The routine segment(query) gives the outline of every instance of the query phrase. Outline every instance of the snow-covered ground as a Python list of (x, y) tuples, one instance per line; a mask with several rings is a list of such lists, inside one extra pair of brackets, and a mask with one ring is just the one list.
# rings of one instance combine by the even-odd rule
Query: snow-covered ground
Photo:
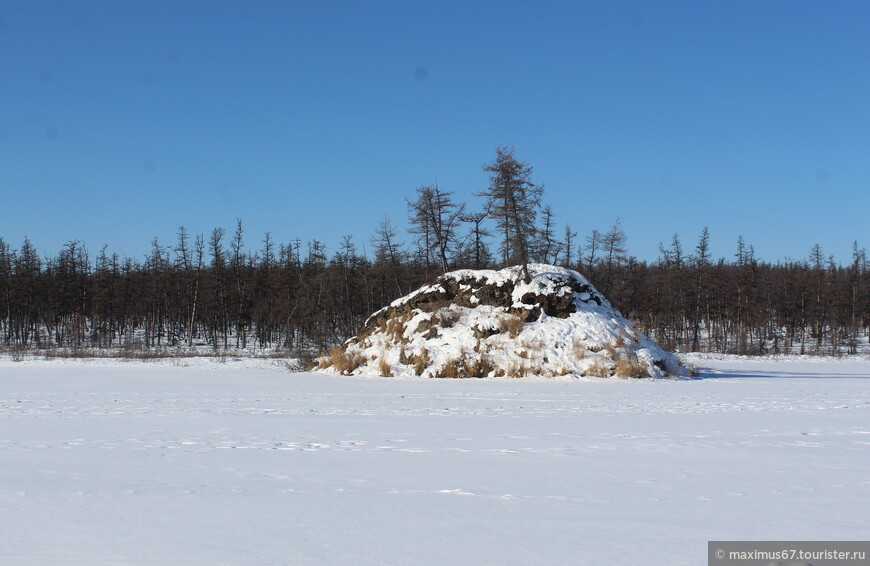
[(763, 360), (695, 357), (693, 364), (708, 367), (692, 380), (405, 379), (343, 377), (290, 373), (262, 360), (244, 362), (184, 361), (185, 368), (168, 363), (0, 360), (0, 564), (186, 564), (523, 565), (597, 564), (692, 565), (705, 563), (708, 539), (864, 540), (870, 528), (870, 360)]

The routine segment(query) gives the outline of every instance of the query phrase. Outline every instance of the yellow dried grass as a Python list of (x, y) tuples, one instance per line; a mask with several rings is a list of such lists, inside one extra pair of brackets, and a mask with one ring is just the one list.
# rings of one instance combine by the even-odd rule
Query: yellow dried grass
[(339, 346), (333, 346), (329, 352), (329, 364), (343, 375), (348, 375), (360, 366), (364, 359), (362, 355), (357, 352), (350, 353), (345, 349)]
[(585, 376), (603, 377), (607, 377), (611, 376), (609, 367), (604, 363), (598, 360), (596, 360), (591, 364), (583, 371), (582, 375)]
[(499, 321), (499, 329), (501, 333), (507, 333), (512, 338), (516, 338), (522, 330), (524, 326), (524, 323), (522, 319), (514, 315), (508, 315), (502, 317)]
[(616, 363), (614, 375), (621, 378), (635, 378), (650, 377), (647, 368), (641, 365), (638, 361), (627, 358), (621, 358)]

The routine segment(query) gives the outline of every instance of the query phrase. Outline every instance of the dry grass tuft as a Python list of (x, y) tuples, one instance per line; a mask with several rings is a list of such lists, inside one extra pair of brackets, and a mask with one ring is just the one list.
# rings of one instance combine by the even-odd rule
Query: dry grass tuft
[(389, 319), (384, 326), (384, 332), (389, 336), (397, 343), (408, 343), (404, 336), (406, 329), (406, 324), (410, 318), (409, 313), (404, 313), (402, 316)]
[(443, 328), (450, 328), (457, 323), (463, 314), (457, 310), (448, 308), (443, 308), (438, 311), (437, 317), (439, 326)]
[(414, 355), (409, 357), (409, 363), (413, 364), (415, 373), (417, 376), (421, 376), (427, 367), (428, 368), (431, 364), (431, 362), (428, 349), (424, 348), (420, 355)]
[(449, 359), (441, 369), (439, 376), (446, 378), (457, 378), (464, 377), (464, 363), (458, 359)]
[(586, 348), (582, 340), (575, 340), (572, 344), (572, 353), (573, 357), (577, 360), (581, 360), (585, 358), (586, 354)]
[(614, 375), (621, 378), (635, 378), (650, 377), (646, 367), (645, 369), (638, 361), (626, 358), (621, 358), (616, 363)]
[(510, 362), (507, 369), (506, 374), (509, 377), (517, 378), (526, 376), (530, 375), (530, 368), (525, 362), (521, 363)]
[(611, 375), (610, 370), (606, 364), (600, 361), (596, 360), (583, 371), (582, 375), (585, 376), (604, 377), (608, 377)]
[(329, 356), (329, 364), (343, 375), (348, 375), (360, 366), (364, 359), (362, 355), (358, 353), (349, 353), (344, 349), (339, 346), (334, 346), (330, 349)]
[(464, 350), (461, 350), (458, 357), (447, 361), (444, 366), (440, 369), (439, 374), (441, 377), (450, 378), (488, 377), (491, 373), (496, 376), (503, 376), (504, 372), (494, 367), (493, 363), (489, 356), (482, 352), (475, 356), (468, 356)]
[(412, 363), (410, 358), (407, 354), (404, 343), (400, 344), (399, 357), (399, 363), (403, 365), (409, 365)]
[(635, 321), (629, 321), (628, 326), (632, 339), (634, 343), (639, 343), (640, 339), (638, 335), (637, 324)]
[(501, 333), (507, 333), (512, 338), (516, 338), (522, 330), (524, 326), (524, 323), (522, 319), (514, 315), (508, 315), (502, 317), (499, 321), (499, 329)]
[(391, 370), (391, 367), (385, 358), (385, 351), (379, 359), (378, 365), (380, 374), (383, 377), (392, 377), (394, 376)]
[(469, 377), (486, 377), (495, 370), (491, 359), (485, 353), (481, 352), (478, 356), (466, 359), (465, 364), (465, 375)]
[(612, 344), (606, 344), (602, 350), (610, 359), (615, 361), (617, 358), (616, 346)]
[(625, 343), (625, 338), (624, 333), (622, 329), (620, 329), (619, 333), (614, 345), (617, 348), (621, 348)]

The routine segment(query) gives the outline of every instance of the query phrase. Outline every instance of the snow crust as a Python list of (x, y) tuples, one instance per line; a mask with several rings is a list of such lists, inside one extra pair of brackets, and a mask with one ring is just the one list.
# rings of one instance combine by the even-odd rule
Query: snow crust
[(321, 371), (351, 375), (377, 375), (439, 377), (541, 376), (575, 378), (582, 376), (660, 377), (686, 374), (677, 357), (664, 351), (651, 339), (638, 331), (580, 274), (572, 270), (544, 264), (533, 264), (528, 267), (533, 277), (529, 283), (523, 282), (519, 266), (500, 270), (460, 270), (448, 273), (375, 313), (369, 319), (360, 335), (346, 342), (338, 363), (327, 355), (320, 359)]
[(560, 381), (544, 378), (457, 380), (358, 378), (287, 372), (258, 362), (191, 360), (188, 368), (161, 362), (0, 361), (0, 563), (20, 566), (118, 564), (211, 566), (216, 564), (320, 566), (339, 564), (439, 566), (450, 563), (513, 566), (564, 564), (679, 566), (706, 563), (707, 540), (864, 540), (870, 529), (867, 453), (870, 442), (870, 360), (765, 359), (695, 357), (697, 379)]

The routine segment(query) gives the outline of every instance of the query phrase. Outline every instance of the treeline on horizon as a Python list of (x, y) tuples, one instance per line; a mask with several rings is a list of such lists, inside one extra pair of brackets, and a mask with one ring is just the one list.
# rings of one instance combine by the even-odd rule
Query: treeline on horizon
[(866, 251), (854, 241), (850, 264), (838, 264), (815, 244), (806, 259), (770, 263), (757, 258), (752, 247), (739, 238), (732, 259), (711, 257), (709, 233), (705, 227), (692, 250), (686, 251), (676, 234), (651, 263), (631, 256), (619, 219), (604, 233), (593, 230), (581, 240), (568, 225), (557, 235), (553, 211), (542, 203), (543, 187), (531, 182), (531, 166), (515, 158), (512, 149), (498, 147), (495, 160), (483, 168), (490, 175), (481, 210), (472, 211), (436, 186), (417, 188), (414, 200), (408, 200), (410, 244), (401, 243), (398, 231), (386, 217), (371, 237), (372, 255), (360, 253), (351, 236), (343, 236), (337, 250), (330, 254), (321, 241), (275, 243), (268, 232), (257, 250), (248, 248), (241, 220), (230, 235), (221, 227), (207, 235), (192, 235), (182, 226), (173, 245), (165, 246), (154, 240), (149, 255), (141, 260), (109, 254), (105, 246), (93, 260), (79, 240), (70, 241), (54, 256), (41, 256), (28, 239), (17, 250), (0, 237), (0, 344), (7, 350), (50, 348), (128, 348), (136, 351), (206, 345), (221, 351), (253, 348), (268, 349), (304, 358), (353, 336), (370, 314), (449, 270), (494, 268), (538, 262), (569, 267), (582, 273), (637, 327), (670, 350), (751, 354), (774, 353), (857, 353), (860, 343), (870, 341), (870, 275)]
[[(130, 347), (137, 349), (205, 345), (215, 349), (264, 348), (299, 355), (340, 343), (355, 333), (370, 314), (443, 273), (442, 265), (422, 248), (410, 250), (398, 242), (396, 229), (385, 219), (374, 236), (374, 257), (361, 255), (349, 235), (331, 256), (321, 242), (275, 244), (268, 234), (257, 251), (245, 250), (241, 222), (229, 242), (223, 229), (215, 229), (209, 238), (191, 237), (183, 227), (174, 246), (163, 246), (154, 240), (150, 255), (142, 261), (108, 254), (104, 247), (93, 262), (80, 242), (71, 240), (56, 256), (41, 256), (27, 239), (16, 251), (0, 237), (0, 329), (5, 349)], [(709, 257), (709, 235), (706, 228), (691, 253), (685, 253), (677, 236), (652, 263), (629, 256), (619, 224), (605, 234), (592, 233), (573, 258), (562, 241), (557, 255), (538, 248), (529, 259), (579, 270), (628, 318), (667, 349), (746, 354), (773, 353), (855, 353), (870, 331), (870, 272), (864, 250), (854, 245), (852, 263), (844, 266), (824, 257), (818, 244), (807, 259), (774, 263), (759, 260), (740, 239), (733, 260)], [(462, 246), (448, 262), (448, 268), (500, 268), (487, 247)]]

